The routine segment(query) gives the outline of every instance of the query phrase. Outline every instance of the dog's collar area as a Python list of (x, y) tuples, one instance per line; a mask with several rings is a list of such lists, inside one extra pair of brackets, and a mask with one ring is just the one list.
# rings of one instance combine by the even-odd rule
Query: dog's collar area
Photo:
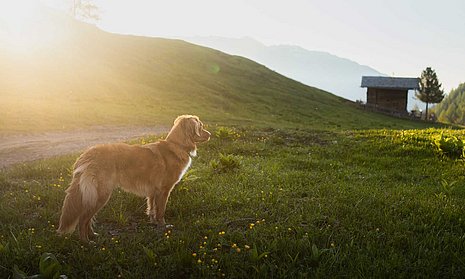
[(193, 157), (197, 156), (197, 150), (195, 144), (194, 147), (185, 145), (178, 142), (173, 141), (169, 140), (165, 140), (168, 142), (177, 146), (182, 150), (186, 152), (189, 157)]
[(197, 149), (195, 149), (189, 152), (190, 157), (196, 157), (197, 155)]

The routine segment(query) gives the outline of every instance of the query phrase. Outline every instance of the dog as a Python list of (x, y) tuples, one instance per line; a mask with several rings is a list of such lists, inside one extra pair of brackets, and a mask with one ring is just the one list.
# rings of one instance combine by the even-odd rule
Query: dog
[(197, 156), (197, 144), (210, 140), (211, 133), (204, 129), (204, 125), (197, 116), (189, 115), (183, 115), (177, 117), (172, 128), (165, 139), (157, 142), (145, 145), (130, 145), (121, 143), (97, 145), (84, 152), (77, 160), (74, 165), (73, 177), (69, 187), (67, 188), (57, 232), (60, 235), (73, 233), (78, 225), (79, 229), (79, 237), (83, 242), (88, 242), (90, 237), (96, 235), (93, 230), (94, 217), (97, 213), (108, 201), (114, 189), (119, 186), (126, 191), (147, 198), (147, 214), (152, 222), (160, 226), (166, 226), (164, 217), (166, 206), (170, 193), (175, 185), (179, 182), (191, 164), (191, 157)]

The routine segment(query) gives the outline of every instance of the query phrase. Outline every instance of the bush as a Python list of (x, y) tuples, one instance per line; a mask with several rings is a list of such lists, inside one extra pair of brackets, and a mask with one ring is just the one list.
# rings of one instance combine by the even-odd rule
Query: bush
[(441, 154), (450, 158), (456, 159), (460, 158), (464, 156), (464, 142), (460, 139), (455, 136), (451, 135), (449, 135), (445, 136), (442, 132), (441, 135), (434, 140), (434, 144), (438, 149)]
[(231, 154), (227, 155), (224, 155), (220, 153), (218, 159), (215, 159), (210, 162), (210, 165), (215, 173), (223, 173), (230, 172), (236, 170), (240, 167), (242, 158), (240, 156), (236, 156)]
[(235, 140), (239, 138), (240, 136), (240, 135), (235, 129), (221, 126), (217, 128), (214, 133), (215, 137), (221, 140)]

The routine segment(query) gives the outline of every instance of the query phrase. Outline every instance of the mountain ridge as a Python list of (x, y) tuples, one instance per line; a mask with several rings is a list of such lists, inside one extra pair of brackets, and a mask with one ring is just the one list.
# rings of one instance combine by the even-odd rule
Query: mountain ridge
[(267, 46), (260, 42), (250, 37), (245, 37), (236, 39), (232, 38), (210, 36), (208, 37), (187, 37), (183, 39), (193, 43), (202, 45), (223, 51), (230, 54), (243, 56), (265, 65), (271, 69), (291, 78), (311, 86), (317, 87), (352, 101), (361, 100), (365, 100), (365, 90), (360, 87), (361, 76), (366, 75), (385, 75), (368, 66), (360, 64), (352, 60), (334, 55), (325, 51), (308, 50), (299, 46), (284, 44)]

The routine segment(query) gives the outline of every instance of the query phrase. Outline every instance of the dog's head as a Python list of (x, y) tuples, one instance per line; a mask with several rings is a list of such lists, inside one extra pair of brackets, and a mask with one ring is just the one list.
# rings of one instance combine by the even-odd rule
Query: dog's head
[(189, 115), (182, 115), (177, 117), (171, 130), (168, 135), (166, 139), (168, 141), (174, 142), (189, 149), (189, 152), (194, 152), (191, 154), (195, 154), (196, 144), (210, 140), (211, 133), (204, 129), (204, 125), (197, 116)]
[(197, 116), (191, 115), (183, 115), (178, 117), (177, 117), (174, 123), (173, 129), (178, 126), (191, 141), (195, 143), (199, 143), (207, 141), (210, 139), (211, 133), (204, 129), (204, 125)]

